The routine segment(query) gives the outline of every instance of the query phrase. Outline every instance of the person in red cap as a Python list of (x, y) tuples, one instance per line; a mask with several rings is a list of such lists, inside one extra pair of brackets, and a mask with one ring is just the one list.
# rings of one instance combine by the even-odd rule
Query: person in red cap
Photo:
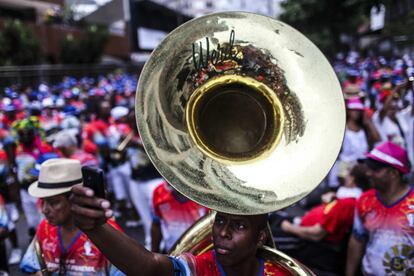
[(413, 260), (414, 252), (414, 190), (403, 179), (404, 174), (410, 171), (407, 153), (403, 148), (390, 142), (385, 142), (376, 147), (366, 155), (366, 159), (362, 160), (368, 168), (367, 174), (373, 189), (367, 191), (357, 201), (354, 219), (353, 230), (348, 246), (346, 276), (355, 275), (358, 269), (359, 264), (362, 258), (362, 270), (365, 275), (414, 275), (414, 264)]

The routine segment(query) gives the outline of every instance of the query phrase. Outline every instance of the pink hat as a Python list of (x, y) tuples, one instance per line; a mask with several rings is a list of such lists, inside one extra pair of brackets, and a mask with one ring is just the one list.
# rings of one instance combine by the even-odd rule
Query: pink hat
[(352, 110), (363, 110), (365, 109), (364, 105), (360, 99), (358, 98), (351, 98), (346, 100), (346, 108)]
[(405, 174), (409, 172), (410, 168), (407, 154), (406, 150), (399, 146), (388, 141), (379, 145), (366, 155), (369, 158), (388, 165), (396, 169)]

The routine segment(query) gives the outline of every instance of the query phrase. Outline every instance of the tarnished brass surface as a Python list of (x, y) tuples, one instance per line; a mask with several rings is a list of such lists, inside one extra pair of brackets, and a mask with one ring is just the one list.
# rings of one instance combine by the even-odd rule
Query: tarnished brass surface
[[(152, 54), (141, 74), (137, 91), (136, 110), (138, 128), (149, 157), (164, 178), (180, 192), (195, 201), (214, 210), (235, 214), (259, 214), (281, 209), (301, 199), (315, 188), (324, 178), (332, 166), (341, 147), (345, 124), (345, 110), (340, 86), (335, 74), (327, 60), (314, 44), (292, 27), (268, 17), (244, 12), (224, 12), (197, 18), (184, 24), (169, 34)], [(222, 76), (244, 85), (237, 101), (249, 104), (234, 104), (231, 92), (239, 88), (222, 86), (225, 96), (218, 90), (215, 103), (191, 95)], [(224, 100), (236, 106), (240, 105), (241, 110), (231, 112), (220, 106)], [(256, 85), (246, 84), (247, 78), (262, 83), (265, 90), (258, 89)], [(209, 107), (204, 121), (199, 119), (203, 109)], [(270, 102), (276, 103), (273, 108), (267, 108)], [(256, 125), (251, 131), (247, 129), (249, 125)], [(188, 105), (192, 97), (198, 100)], [(233, 129), (226, 132), (225, 126)], [(246, 113), (243, 117), (236, 115)], [(260, 118), (266, 118), (264, 123)]]

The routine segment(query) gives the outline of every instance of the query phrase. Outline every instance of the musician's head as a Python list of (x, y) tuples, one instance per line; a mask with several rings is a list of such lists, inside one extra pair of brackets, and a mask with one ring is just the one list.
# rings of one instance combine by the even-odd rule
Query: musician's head
[(71, 204), (69, 200), (70, 194), (72, 193), (68, 192), (66, 193), (48, 197), (42, 198), (41, 206), (41, 210), (43, 214), (47, 220), (51, 225), (66, 225), (72, 223)]
[(34, 146), (35, 144), (36, 138), (39, 137), (39, 131), (41, 130), (40, 125), (40, 123), (37, 117), (31, 116), (31, 117), (21, 120), (14, 122), (12, 127), (15, 132), (16, 132), (17, 136), (18, 142), (25, 146), (30, 147)]
[(77, 160), (61, 158), (54, 158), (46, 161), (41, 164), (39, 174), (38, 181), (31, 184), (28, 190), (29, 194), (33, 196), (41, 199), (41, 210), (50, 224), (55, 225), (65, 225), (73, 223), (71, 210), (72, 204), (69, 200), (70, 192), (72, 187), (80, 184), (83, 182), (80, 162)]
[(69, 130), (61, 130), (63, 131), (58, 132), (55, 138), (53, 143), (53, 147), (59, 150), (63, 156), (68, 158), (78, 149), (78, 145), (76, 135), (72, 132)]
[(117, 122), (127, 123), (127, 117), (129, 113), (129, 109), (127, 107), (121, 106), (117, 106), (113, 108), (112, 108), (110, 113), (112, 118)]
[(267, 239), (266, 229), (267, 225), (267, 214), (259, 215), (232, 215), (218, 212), (215, 218), (212, 232), (213, 236), (214, 247), (218, 261), (224, 266), (229, 266), (236, 265), (242, 262), (256, 258), (256, 253), (258, 248), (264, 245)]
[(362, 119), (365, 108), (361, 98), (351, 98), (346, 100), (346, 111), (347, 121), (353, 121), (362, 124)]
[(366, 159), (358, 160), (367, 166), (367, 176), (369, 179), (372, 187), (380, 191), (387, 191), (391, 185), (406, 185), (405, 181), (403, 181), (403, 175), (410, 172), (410, 165), (407, 152), (405, 149), (398, 145), (388, 141), (377, 146), (370, 152), (366, 154)]

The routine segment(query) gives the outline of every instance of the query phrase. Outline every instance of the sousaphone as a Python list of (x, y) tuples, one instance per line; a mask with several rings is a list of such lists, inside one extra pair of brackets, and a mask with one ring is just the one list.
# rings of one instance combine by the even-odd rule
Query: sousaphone
[(200, 17), (183, 24), (168, 35), (154, 51), (144, 67), (139, 80), (136, 99), (136, 114), (138, 128), (147, 153), (157, 169), (172, 186), (187, 197), (211, 209), (225, 213), (251, 215), (272, 212), (291, 205), (310, 193), (324, 178), (334, 163), (340, 150), (345, 128), (345, 111), (341, 89), (335, 73), (327, 60), (314, 44), (299, 32), (284, 23), (262, 15), (240, 12), (223, 12)]

